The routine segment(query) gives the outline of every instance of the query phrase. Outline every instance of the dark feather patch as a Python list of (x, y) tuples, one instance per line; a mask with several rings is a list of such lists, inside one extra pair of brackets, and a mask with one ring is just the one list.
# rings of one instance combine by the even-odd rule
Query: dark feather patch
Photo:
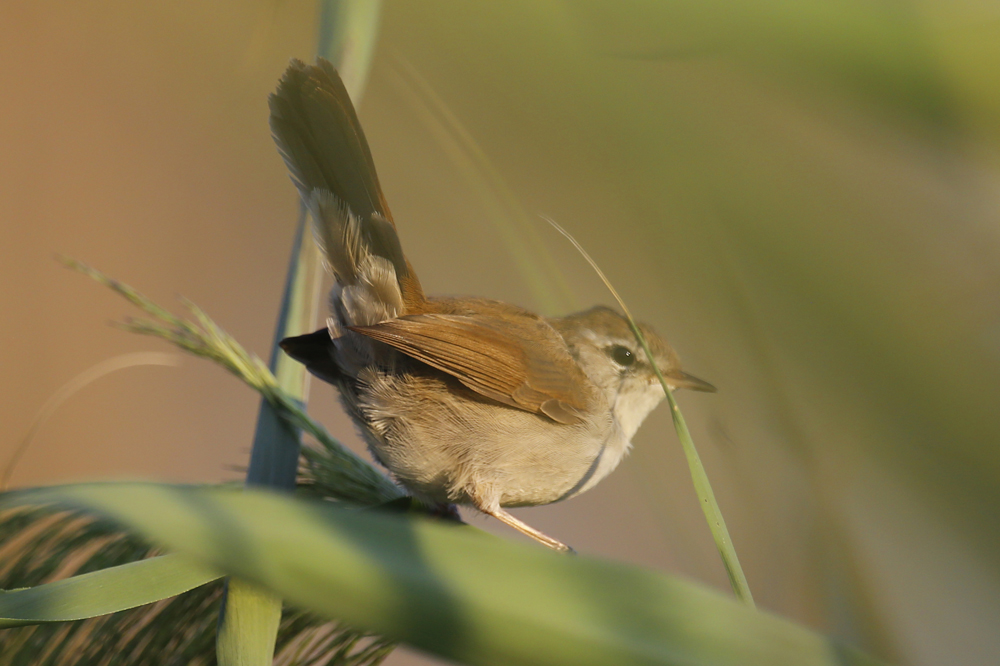
[(333, 358), (333, 344), (327, 327), (312, 333), (283, 339), (280, 343), (282, 350), (292, 358), (305, 365), (310, 372), (324, 381), (334, 383), (340, 372)]

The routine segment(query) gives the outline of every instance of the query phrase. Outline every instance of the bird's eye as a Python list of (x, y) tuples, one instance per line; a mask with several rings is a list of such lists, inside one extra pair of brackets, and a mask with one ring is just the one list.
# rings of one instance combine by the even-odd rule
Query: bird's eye
[(626, 347), (619, 345), (609, 348), (609, 354), (614, 362), (624, 367), (630, 366), (636, 361), (634, 354)]

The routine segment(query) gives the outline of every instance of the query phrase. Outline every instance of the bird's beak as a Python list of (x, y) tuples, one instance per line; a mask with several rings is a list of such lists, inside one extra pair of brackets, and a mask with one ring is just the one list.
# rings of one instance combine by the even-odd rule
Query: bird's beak
[(713, 385), (701, 379), (680, 370), (676, 370), (664, 375), (670, 385), (676, 388), (684, 388), (698, 391), (709, 392), (717, 392), (717, 388)]

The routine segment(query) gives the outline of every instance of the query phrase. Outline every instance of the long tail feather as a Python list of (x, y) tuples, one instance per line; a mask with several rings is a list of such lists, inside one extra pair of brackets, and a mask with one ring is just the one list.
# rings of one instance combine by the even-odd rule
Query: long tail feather
[(316, 66), (307, 65), (299, 60), (293, 60), (282, 78), (276, 91), (269, 98), (272, 131), (284, 159), (305, 201), (309, 200), (312, 191), (318, 189), (328, 190), (345, 202), (349, 209), (362, 220), (376, 214), (391, 221), (391, 215), (381, 190), (369, 147), (348, 94), (337, 72), (327, 60), (319, 59)]
[[(294, 59), (270, 99), (271, 125), (274, 138), (303, 200), (310, 210), (316, 225), (317, 237), (323, 246), (327, 259), (341, 286), (349, 288), (363, 283), (375, 287), (362, 301), (388, 294), (390, 300), (379, 310), (403, 314), (402, 302), (407, 312), (419, 311), (424, 301), (422, 289), (403, 253), (389, 209), (381, 190), (370, 151), (350, 98), (338, 74), (329, 62), (320, 58), (314, 67)], [(391, 265), (393, 289), (385, 288), (385, 264)], [(373, 319), (374, 312), (358, 320), (344, 323), (353, 324)], [(375, 267), (370, 276), (365, 267)]]

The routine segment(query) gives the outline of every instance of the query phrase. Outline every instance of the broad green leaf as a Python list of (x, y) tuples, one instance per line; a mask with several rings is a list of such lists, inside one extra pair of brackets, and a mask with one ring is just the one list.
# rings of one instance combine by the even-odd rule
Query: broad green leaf
[(164, 555), (25, 589), (0, 591), (0, 629), (49, 622), (73, 621), (107, 614), (133, 608), (178, 595), (221, 577), (221, 572), (175, 555)]
[(472, 529), (417, 517), (389, 515), (302, 500), (261, 490), (240, 491), (145, 484), (86, 484), (19, 492), (4, 499), (5, 504), (58, 503), (92, 511), (129, 525), (162, 546), (267, 588), (297, 606), (396, 638), (443, 657), (470, 664), (674, 664), (831, 666), (835, 664), (874, 664), (878, 662), (785, 620), (749, 608), (728, 597), (676, 578), (634, 567), (587, 558), (560, 555), (535, 546), (508, 542)]

